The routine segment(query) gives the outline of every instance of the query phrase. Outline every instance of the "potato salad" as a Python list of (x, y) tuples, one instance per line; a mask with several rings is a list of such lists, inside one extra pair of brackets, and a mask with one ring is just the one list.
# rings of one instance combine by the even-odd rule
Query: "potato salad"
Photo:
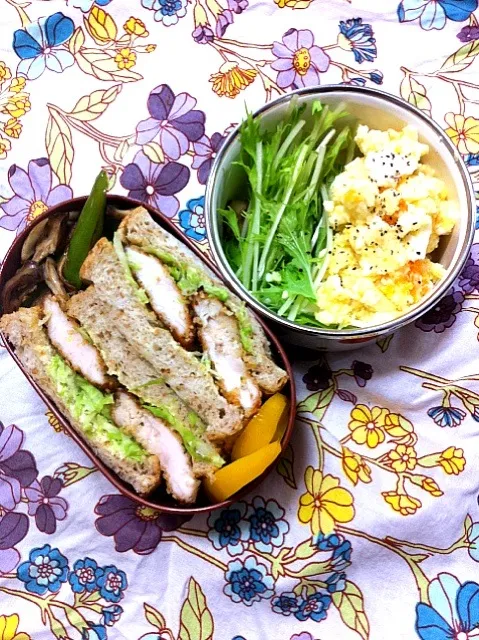
[(428, 151), (428, 146), (419, 142), (417, 130), (409, 126), (400, 131), (390, 130), (386, 131), (370, 130), (365, 126), (359, 126), (355, 140), (362, 155), (351, 161), (332, 183), (329, 200), (324, 203), (333, 233), (330, 259), (324, 279), (317, 289), (317, 306), (316, 319), (326, 325), (365, 327), (385, 322), (405, 312), (411, 306), (420, 301), (443, 276), (444, 268), (430, 259), (430, 255), (438, 245), (440, 236), (450, 234), (455, 224), (455, 212), (449, 200), (445, 183), (434, 175), (434, 169), (420, 160)]

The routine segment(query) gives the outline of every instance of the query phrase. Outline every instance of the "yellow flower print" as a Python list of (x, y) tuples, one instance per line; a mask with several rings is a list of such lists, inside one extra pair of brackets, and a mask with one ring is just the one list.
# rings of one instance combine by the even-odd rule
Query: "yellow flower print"
[(21, 632), (17, 633), (18, 626), (19, 622), (19, 618), (17, 614), (13, 614), (8, 616), (0, 615), (0, 640), (31, 640), (31, 636), (26, 633)]
[(2, 112), (10, 115), (11, 117), (18, 118), (24, 115), (30, 110), (31, 106), (28, 93), (18, 93), (17, 95), (13, 95), (9, 97), (7, 103), (2, 107)]
[(98, 6), (93, 6), (85, 21), (85, 26), (92, 37), (99, 43), (103, 43), (115, 40), (117, 35), (117, 27), (112, 17)]
[(386, 416), (388, 415), (388, 410), (378, 407), (374, 407), (371, 409), (365, 405), (359, 404), (351, 412), (351, 420), (348, 425), (351, 432), (352, 439), (358, 444), (365, 444), (370, 448), (374, 448), (383, 442), (385, 438), (384, 429)]
[(14, 93), (18, 93), (23, 90), (26, 84), (26, 79), (23, 77), (14, 77), (11, 82), (9, 86), (9, 91), (13, 92)]
[(7, 136), (14, 138), (19, 138), (22, 130), (22, 125), (17, 118), (9, 118), (7, 122), (5, 123), (4, 127), (4, 131)]
[(433, 478), (426, 476), (420, 475), (416, 475), (409, 476), (409, 480), (414, 484), (421, 487), (421, 488), (429, 493), (434, 497), (439, 497), (443, 495), (443, 493), (438, 485)]
[(115, 61), (119, 69), (129, 69), (134, 66), (135, 66), (137, 57), (135, 52), (128, 48), (124, 48), (117, 52), (115, 57)]
[(132, 16), (124, 23), (123, 28), (126, 33), (139, 37), (148, 37), (149, 33), (146, 28), (145, 24), (139, 19)]
[(399, 493), (395, 491), (391, 491), (387, 492), (383, 492), (382, 494), (386, 502), (391, 505), (392, 509), (404, 516), (415, 514), (418, 508), (421, 508), (422, 504), (418, 499), (408, 495), (405, 493)]
[(336, 523), (346, 523), (351, 521), (355, 514), (353, 503), (353, 498), (349, 491), (341, 487), (339, 479), (330, 475), (323, 476), (321, 472), (308, 465), (305, 474), (305, 483), (307, 491), (300, 498), (300, 505), (298, 511), (298, 519), (305, 524), (310, 523), (313, 536), (322, 533), (326, 536), (333, 531)]
[(5, 159), (7, 155), (8, 151), (10, 151), (11, 147), (11, 143), (8, 139), (0, 137), (0, 160)]
[(11, 78), (11, 73), (10, 69), (6, 66), (5, 62), (1, 61), (0, 62), (0, 84), (7, 80)]
[(59, 433), (63, 431), (63, 427), (62, 426), (56, 417), (51, 411), (47, 411), (45, 414), (48, 420), (48, 423), (53, 427), (55, 431)]
[(461, 154), (474, 154), (479, 152), (479, 120), (471, 116), (465, 118), (463, 115), (450, 112), (445, 115), (445, 120), (449, 127), (445, 130), (448, 135), (456, 146)]
[(463, 449), (452, 446), (441, 453), (439, 457), (439, 463), (447, 474), (452, 475), (459, 475), (464, 469), (466, 462), (464, 456)]
[(154, 52), (156, 50), (157, 46), (158, 45), (153, 44), (149, 44), (145, 47), (145, 51), (148, 53)]
[(359, 480), (365, 483), (371, 482), (371, 469), (364, 461), (360, 455), (352, 451), (346, 447), (342, 447), (342, 467), (344, 472), (354, 485), (357, 485)]
[(286, 7), (296, 9), (304, 9), (308, 8), (312, 0), (274, 0), (278, 7), (282, 8)]
[(213, 91), (219, 96), (225, 96), (231, 98), (235, 98), (238, 94), (252, 83), (257, 75), (257, 71), (251, 68), (246, 69), (240, 68), (237, 62), (226, 62), (220, 67), (219, 72), (211, 75), (210, 80), (213, 84)]
[(385, 421), (384, 428), (386, 432), (390, 437), (400, 441), (403, 444), (407, 444), (411, 445), (417, 443), (417, 438), (412, 423), (403, 416), (399, 414), (390, 413), (386, 416)]
[(388, 453), (388, 460), (391, 466), (396, 472), (401, 473), (407, 470), (411, 471), (416, 467), (417, 461), (417, 454), (414, 448), (400, 443), (396, 448)]

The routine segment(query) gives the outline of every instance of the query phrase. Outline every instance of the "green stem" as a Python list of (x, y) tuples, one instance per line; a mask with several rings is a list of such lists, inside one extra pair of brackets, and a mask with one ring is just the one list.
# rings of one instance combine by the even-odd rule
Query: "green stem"
[(216, 38), (216, 42), (232, 46), (236, 46), (242, 48), (262, 49), (267, 50), (272, 50), (273, 45), (263, 44), (264, 45), (259, 44), (245, 43), (230, 39), (222, 38)]
[(468, 548), (469, 545), (465, 542), (464, 535), (459, 539), (446, 548), (441, 548), (418, 543), (414, 543), (389, 536), (385, 536), (384, 540), (392, 544), (419, 550), (434, 554), (443, 555), (448, 555), (461, 548)]
[(425, 574), (419, 566), (417, 560), (405, 551), (390, 544), (385, 540), (380, 539), (364, 532), (340, 525), (336, 528), (339, 532), (361, 538), (378, 545), (394, 553), (403, 559), (407, 564), (411, 570), (415, 579), (421, 602), (429, 604), (428, 589), (429, 581)]
[(207, 538), (207, 533), (202, 531), (186, 528), (188, 527), (181, 527), (176, 530), (180, 533), (181, 533), (197, 537)]
[(184, 541), (180, 538), (171, 534), (170, 536), (163, 536), (162, 539), (163, 542), (174, 542), (182, 549), (215, 566), (225, 572), (227, 571), (227, 567), (224, 563), (217, 559), (203, 552)]

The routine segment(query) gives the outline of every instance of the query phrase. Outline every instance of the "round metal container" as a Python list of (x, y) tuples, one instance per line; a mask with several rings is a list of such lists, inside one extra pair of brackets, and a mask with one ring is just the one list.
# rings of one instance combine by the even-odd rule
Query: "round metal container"
[(336, 85), (301, 89), (279, 98), (263, 106), (253, 114), (255, 118), (260, 118), (264, 127), (273, 128), (283, 119), (293, 96), (297, 96), (298, 104), (308, 103), (319, 99), (322, 103), (334, 106), (343, 102), (348, 113), (359, 123), (377, 129), (400, 128), (408, 124), (418, 129), (420, 140), (428, 145), (430, 150), (424, 160), (434, 168), (438, 177), (446, 183), (450, 200), (457, 205), (458, 219), (452, 234), (442, 238), (434, 258), (446, 268), (446, 276), (421, 302), (399, 317), (391, 321), (367, 328), (355, 329), (331, 330), (299, 325), (277, 315), (255, 299), (243, 286), (229, 265), (222, 248), (222, 223), (217, 214), (218, 209), (224, 208), (231, 199), (243, 199), (246, 191), (244, 174), (233, 164), (240, 151), (239, 126), (228, 136), (215, 159), (207, 185), (205, 205), (207, 231), (214, 258), (223, 277), (238, 295), (274, 326), (277, 335), (295, 344), (313, 349), (326, 350), (349, 350), (388, 334), (414, 321), (436, 305), (447, 292), (460, 272), (469, 254), (474, 235), (476, 215), (475, 195), (467, 168), (452, 142), (439, 125), (423, 112), (397, 97), (375, 89)]

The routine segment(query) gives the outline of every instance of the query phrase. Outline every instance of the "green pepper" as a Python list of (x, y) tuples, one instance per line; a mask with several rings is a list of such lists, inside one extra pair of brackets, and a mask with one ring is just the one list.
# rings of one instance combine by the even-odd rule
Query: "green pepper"
[(97, 176), (90, 194), (81, 212), (75, 227), (68, 247), (66, 260), (63, 270), (63, 276), (69, 283), (78, 288), (82, 286), (82, 281), (80, 277), (80, 269), (91, 248), (102, 235), (104, 215), (106, 207), (106, 192), (108, 185), (108, 177), (105, 171), (101, 171)]

